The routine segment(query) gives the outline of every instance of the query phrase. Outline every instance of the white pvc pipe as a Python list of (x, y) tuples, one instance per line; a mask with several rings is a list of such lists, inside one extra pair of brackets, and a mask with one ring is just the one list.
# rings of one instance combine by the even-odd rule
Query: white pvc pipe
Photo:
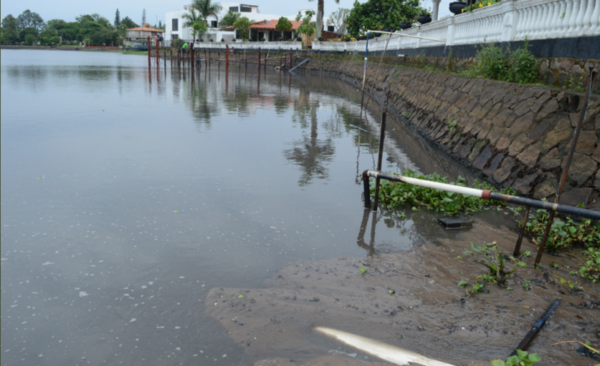
[[(442, 183), (413, 178), (401, 176), (394, 176), (404, 183), (433, 189), (446, 191), (481, 198), (483, 198), (483, 190), (465, 187)], [(379, 172), (373, 171), (368, 171), (368, 175), (371, 177), (377, 178)]]
[(418, 36), (414, 36), (401, 33), (394, 32), (390, 32), (375, 30), (367, 30), (367, 33), (371, 33), (369, 32), (376, 33), (382, 33), (395, 35), (407, 37), (420, 39), (432, 41), (437, 42), (446, 43), (446, 41), (444, 40), (440, 40), (422, 37)]

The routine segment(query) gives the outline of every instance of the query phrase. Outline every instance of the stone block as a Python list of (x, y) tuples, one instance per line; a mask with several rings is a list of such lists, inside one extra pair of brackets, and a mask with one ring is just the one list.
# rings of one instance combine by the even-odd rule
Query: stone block
[(507, 158), (503, 160), (500, 166), (501, 167), (497, 169), (493, 175), (493, 178), (496, 182), (501, 183), (505, 181), (510, 175), (512, 171), (515, 167), (516, 163), (515, 159), (511, 158), (512, 157), (507, 157)]
[(473, 162), (479, 155), (482, 149), (485, 147), (486, 143), (486, 142), (482, 140), (477, 142), (476, 142), (471, 153), (469, 154), (468, 159), (471, 162)]
[(512, 124), (516, 117), (513, 112), (509, 109), (507, 108), (503, 108), (498, 114), (494, 115), (489, 115), (492, 120), (494, 125), (504, 127), (509, 126)]
[(569, 139), (571, 135), (573, 130), (568, 119), (569, 118), (559, 118), (554, 128), (549, 132), (547, 134), (544, 140), (542, 148), (542, 152), (545, 152), (556, 146), (560, 143)]
[(495, 147), (499, 150), (503, 150), (507, 149), (510, 145), (512, 141), (510, 137), (510, 131), (509, 129), (505, 129), (503, 133), (499, 139)]
[(558, 186), (558, 180), (553, 176), (547, 178), (541, 183), (536, 186), (534, 192), (534, 198), (539, 199), (547, 198), (555, 194), (557, 190)]
[(561, 164), (560, 153), (558, 149), (559, 148), (554, 148), (544, 155), (540, 161), (539, 165), (540, 167), (541, 168), (545, 170), (549, 170), (560, 166)]
[(535, 99), (534, 98), (531, 98), (524, 100), (517, 105), (514, 109), (514, 112), (517, 117), (519, 117), (525, 114), (526, 113), (531, 111), (531, 108), (535, 101)]
[(467, 136), (462, 136), (459, 140), (457, 144), (455, 146), (452, 151), (454, 153), (458, 153), (463, 147), (463, 145), (467, 138)]
[(545, 118), (549, 115), (555, 112), (559, 109), (559, 105), (556, 99), (552, 98), (544, 104), (540, 112), (539, 111), (536, 117), (536, 120), (541, 120)]
[(489, 133), (488, 133), (486, 137), (489, 142), (491, 145), (495, 145), (498, 140), (502, 135), (503, 131), (504, 133), (504, 128), (499, 126), (493, 126)]
[(539, 157), (541, 148), (541, 144), (540, 143), (531, 145), (518, 155), (517, 159), (525, 165), (531, 168), (535, 166)]
[(510, 127), (510, 136), (513, 137), (530, 130), (533, 123), (533, 112), (530, 112), (525, 115), (520, 117), (517, 117)]
[(560, 67), (562, 70), (566, 70), (568, 71), (572, 68), (574, 64), (573, 60), (567, 58), (563, 58), (560, 62)]
[[(576, 182), (578, 186), (582, 186), (585, 182), (595, 174), (598, 169), (598, 163), (590, 157), (579, 153), (575, 153), (572, 160), (568, 175), (569, 179)], [(564, 165), (564, 159), (563, 161), (563, 167)]]
[(485, 147), (478, 157), (473, 161), (473, 166), (478, 169), (483, 170), (484, 167), (488, 161), (492, 156), (492, 151), (489, 146), (485, 146)]
[(557, 79), (552, 70), (547, 70), (543, 72), (542, 81), (547, 85), (554, 86), (555, 82), (556, 84)]
[(509, 155), (511, 156), (515, 156), (521, 152), (525, 147), (531, 143), (531, 139), (530, 141), (526, 134), (521, 134), (515, 139), (513, 141), (510, 145), (508, 149)]
[(600, 162), (600, 143), (597, 148), (595, 150), (592, 156), (592, 158), (598, 162)]
[(513, 187), (519, 194), (524, 195), (528, 195), (532, 188), (533, 188), (533, 184), (537, 179), (540, 175), (539, 171), (529, 175), (525, 176), (516, 180), (513, 186)]
[(482, 140), (486, 138), (492, 127), (492, 121), (487, 118), (481, 122), (481, 128), (477, 135), (478, 140)]
[(474, 138), (472, 138), (467, 141), (467, 142), (460, 150), (459, 154), (460, 158), (466, 158), (470, 153), (477, 140)]
[(491, 160), (489, 166), (482, 171), (488, 176), (492, 176), (496, 171), (500, 163), (503, 159), (505, 154), (499, 153)]
[(569, 86), (570, 80), (570, 74), (564, 71), (559, 71), (558, 76), (558, 80), (560, 84), (561, 87), (565, 88)]
[[(597, 139), (596, 135), (593, 133), (586, 133), (583, 131), (581, 131), (578, 139), (576, 147), (576, 151), (583, 154), (590, 155), (594, 153), (595, 146)], [(572, 139), (568, 143), (565, 149), (567, 151), (569, 151), (572, 143)]]
[(574, 188), (562, 194), (558, 203), (572, 206), (576, 206), (582, 204), (587, 205), (593, 190), (592, 188)]
[(552, 94), (550, 90), (545, 90), (535, 101), (531, 106), (531, 112), (536, 113), (540, 110), (543, 105), (552, 97)]
[(596, 174), (594, 178), (594, 187), (598, 189), (600, 189), (600, 169)]

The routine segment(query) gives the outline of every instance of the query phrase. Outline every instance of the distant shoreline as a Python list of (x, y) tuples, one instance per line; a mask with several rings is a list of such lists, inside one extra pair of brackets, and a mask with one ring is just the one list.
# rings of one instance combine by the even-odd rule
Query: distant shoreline
[(94, 48), (76, 47), (68, 46), (70, 47), (58, 46), (36, 46), (14, 45), (1, 45), (1, 50), (11, 49), (15, 49), (24, 50), (22, 49), (31, 50), (48, 50), (71, 51), (96, 52), (117, 52), (125, 54), (143, 55), (147, 55), (147, 51), (137, 51), (121, 49), (106, 49)]

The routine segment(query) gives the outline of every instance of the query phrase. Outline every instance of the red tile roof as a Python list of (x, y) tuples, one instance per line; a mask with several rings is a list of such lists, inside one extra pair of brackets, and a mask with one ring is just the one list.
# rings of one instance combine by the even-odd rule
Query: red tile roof
[(143, 31), (158, 32), (162, 33), (165, 31), (158, 29), (156, 29), (148, 27), (139, 27), (135, 28), (127, 29), (129, 31)]
[[(251, 29), (252, 29), (276, 30), (276, 25), (278, 24), (278, 20), (271, 20), (267, 22), (266, 20), (262, 20), (264, 21), (255, 22), (252, 24)], [(291, 21), (293, 27), (292, 30), (297, 30), (298, 28), (302, 23), (302, 21), (289, 20)]]

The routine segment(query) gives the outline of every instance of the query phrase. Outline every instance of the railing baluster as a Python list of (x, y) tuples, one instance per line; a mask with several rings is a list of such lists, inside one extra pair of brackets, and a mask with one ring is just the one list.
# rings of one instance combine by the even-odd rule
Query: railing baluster
[(589, 30), (590, 31), (586, 33), (586, 35), (595, 34), (599, 34), (600, 32), (600, 0), (596, 0), (595, 3), (595, 7), (593, 13), (591, 17), (591, 26)]

